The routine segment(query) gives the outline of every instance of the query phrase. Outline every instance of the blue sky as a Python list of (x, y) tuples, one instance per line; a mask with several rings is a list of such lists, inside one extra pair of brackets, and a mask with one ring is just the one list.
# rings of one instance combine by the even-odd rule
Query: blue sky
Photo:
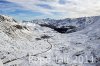
[(30, 20), (35, 19), (50, 18), (58, 19), (69, 18), (73, 18), (87, 16), (91, 16), (100, 15), (99, 10), (100, 12), (100, 0), (19, 0), (21, 1), (15, 0), (0, 0), (0, 14), (7, 15), (11, 16), (18, 20)]
[(44, 15), (42, 13), (30, 10), (26, 9), (23, 9), (25, 8), (16, 3), (11, 2), (4, 0), (0, 0), (0, 14), (7, 15), (14, 17), (16, 19), (21, 20), (25, 20), (26, 19), (27, 20), (34, 19), (35, 15), (36, 16)]

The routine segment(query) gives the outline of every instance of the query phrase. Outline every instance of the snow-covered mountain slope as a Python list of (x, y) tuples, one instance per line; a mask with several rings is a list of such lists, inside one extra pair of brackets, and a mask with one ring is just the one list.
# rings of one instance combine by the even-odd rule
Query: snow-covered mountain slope
[(100, 18), (100, 16), (92, 16), (94, 17), (89, 17), (75, 18), (71, 18), (73, 19), (69, 18), (57, 20), (53, 19), (46, 18), (48, 19), (40, 19), (29, 21), (22, 21), (25, 22), (29, 22), (39, 24), (39, 25), (51, 28), (61, 33), (70, 33), (74, 32), (79, 31), (85, 28), (93, 23), (94, 23), (94, 21), (98, 18)]
[(100, 24), (99, 20), (100, 21), (99, 17), (89, 17), (85, 19), (91, 19), (91, 26), (89, 23), (88, 26), (81, 30), (80, 31), (67, 34), (62, 34), (57, 32), (50, 28), (46, 27), (42, 27), (36, 24), (30, 23), (19, 23), (13, 19), (9, 17), (0, 15), (0, 20), (0, 53), (0, 57), (3, 62), (4, 66), (7, 66), (14, 65), (18, 64), (18, 66), (99, 66), (100, 64), (100, 30), (99, 26)]
[(4, 16), (0, 16), (0, 57), (4, 64), (6, 64), (10, 62), (21, 58), (22, 59), (28, 56), (31, 51), (33, 56), (34, 55), (42, 53), (48, 51), (51, 47), (51, 45), (45, 40), (36, 41), (38, 40), (35, 38), (41, 38), (41, 39), (46, 36), (45, 33), (38, 32), (42, 30), (42, 28), (38, 30), (39, 26), (38, 25), (36, 26), (26, 26), (23, 24), (18, 24), (17, 22), (13, 21), (13, 19), (9, 17)]

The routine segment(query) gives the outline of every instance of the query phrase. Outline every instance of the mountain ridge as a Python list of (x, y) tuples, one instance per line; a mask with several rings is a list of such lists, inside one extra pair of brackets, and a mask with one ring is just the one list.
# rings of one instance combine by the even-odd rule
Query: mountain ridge
[[(94, 23), (96, 20), (93, 19), (100, 18), (100, 16), (91, 16), (93, 17), (89, 17), (75, 18), (73, 19), (69, 18), (57, 20), (53, 19), (48, 19), (50, 18), (44, 19), (40, 19), (29, 21), (23, 21), (24, 23), (27, 22), (38, 24), (41, 26), (48, 27), (53, 29), (60, 33), (69, 33), (79, 31)], [(58, 30), (62, 30), (63, 31), (58, 31)], [(69, 29), (68, 30), (68, 28), (69, 28)]]

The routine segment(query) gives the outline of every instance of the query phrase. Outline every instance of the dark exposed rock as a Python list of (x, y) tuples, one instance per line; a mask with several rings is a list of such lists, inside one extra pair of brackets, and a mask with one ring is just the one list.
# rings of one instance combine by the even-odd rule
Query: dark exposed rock
[(21, 29), (24, 28), (20, 25), (14, 25), (14, 27), (16, 27), (17, 29)]
[(44, 27), (48, 27), (55, 30), (56, 31), (60, 33), (69, 33), (76, 32), (76, 27), (74, 26), (63, 26), (59, 28), (55, 26), (46, 24), (40, 24), (40, 26)]

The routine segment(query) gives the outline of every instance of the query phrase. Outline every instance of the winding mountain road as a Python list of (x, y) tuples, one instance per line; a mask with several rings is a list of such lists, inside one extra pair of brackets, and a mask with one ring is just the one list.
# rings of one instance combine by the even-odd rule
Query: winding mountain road
[[(4, 65), (12, 62), (18, 60), (23, 59), (27, 57), (29, 57), (30, 55), (28, 53), (27, 55), (19, 58), (15, 58), (11, 60), (9, 60), (3, 63)], [(48, 41), (50, 40), (46, 39), (47, 42), (50, 46), (47, 50), (40, 53), (39, 53), (32, 55), (31, 56), (35, 56), (45, 53), (51, 50), (52, 48), (52, 44)], [(2, 60), (3, 60), (3, 59), (2, 58)]]

